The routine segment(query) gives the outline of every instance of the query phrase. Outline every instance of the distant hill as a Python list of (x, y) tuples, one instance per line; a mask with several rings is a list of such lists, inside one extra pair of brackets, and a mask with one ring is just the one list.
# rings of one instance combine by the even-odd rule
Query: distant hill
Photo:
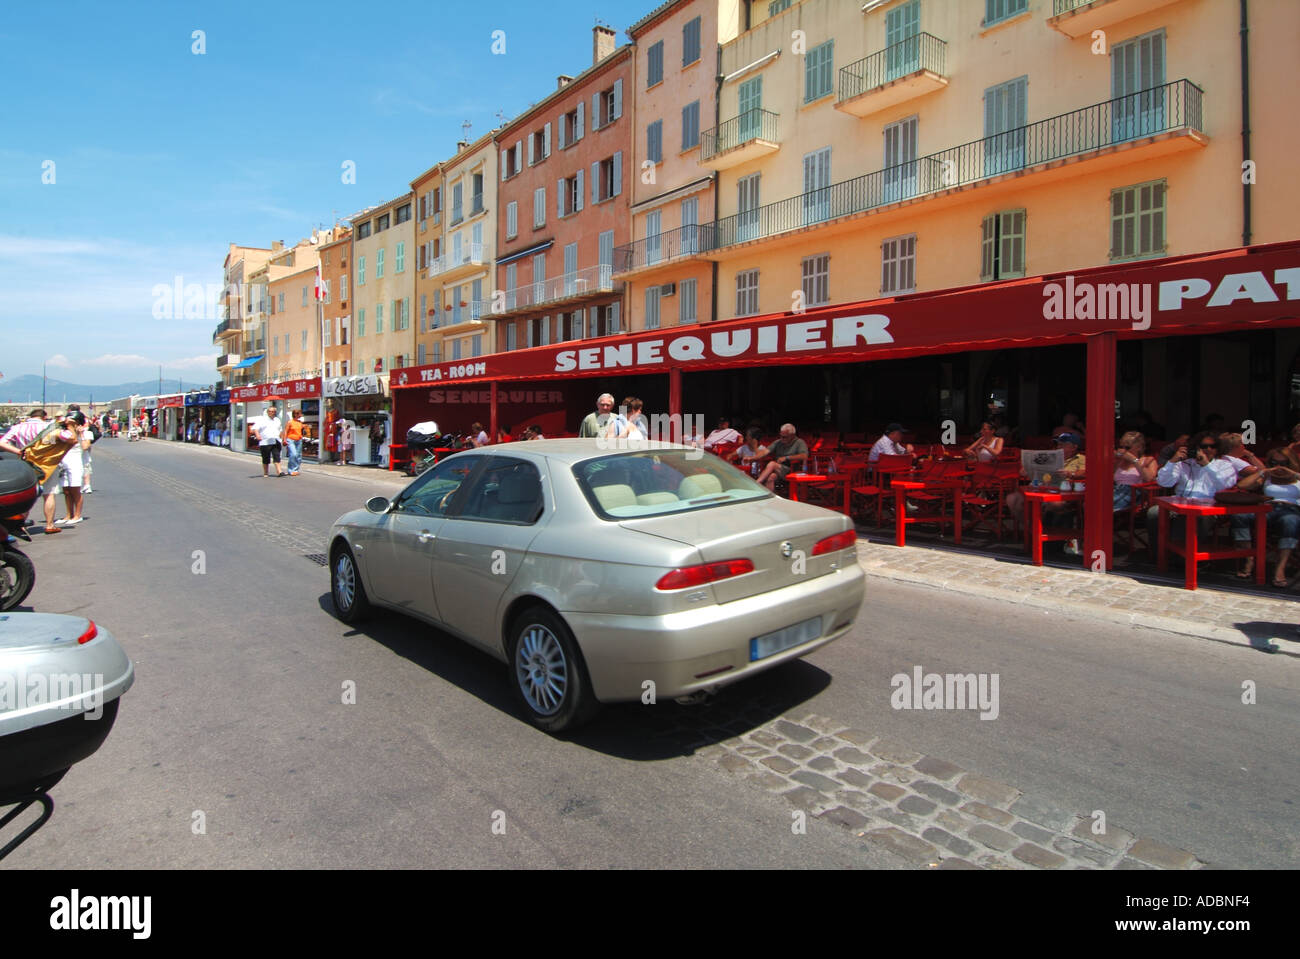
[[(75, 384), (50, 378), (45, 381), (45, 402), (50, 405), (65, 402), (84, 402), (92, 399), (98, 405), (115, 399), (134, 394), (149, 396), (159, 394), (159, 383), (158, 379), (112, 385), (89, 385)], [(26, 375), (11, 379), (0, 379), (0, 402), (15, 402), (40, 404), (42, 394), (42, 380), (40, 376)], [(163, 394), (210, 388), (213, 380), (200, 383), (163, 378), (162, 389)]]

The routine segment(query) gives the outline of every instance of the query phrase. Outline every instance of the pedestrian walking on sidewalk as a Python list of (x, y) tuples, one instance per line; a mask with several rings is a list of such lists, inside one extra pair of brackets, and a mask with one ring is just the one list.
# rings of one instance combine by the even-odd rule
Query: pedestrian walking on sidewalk
[(353, 446), (353, 437), (352, 432), (356, 424), (345, 416), (337, 421), (339, 462), (340, 465), (347, 465)]
[(276, 406), (270, 405), (263, 416), (254, 421), (253, 428), (254, 434), (258, 441), (262, 460), (264, 477), (269, 475), (269, 465), (274, 461), (278, 476), (287, 475), (281, 466), (282, 426)]
[(284, 435), (284, 442), (287, 458), (288, 471), (290, 476), (299, 475), (302, 457), (302, 445), (304, 430), (301, 408), (292, 411), (290, 422), (285, 424)]

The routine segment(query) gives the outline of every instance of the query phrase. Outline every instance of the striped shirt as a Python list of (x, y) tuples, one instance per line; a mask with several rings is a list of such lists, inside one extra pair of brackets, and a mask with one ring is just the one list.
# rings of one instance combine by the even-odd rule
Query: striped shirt
[(36, 418), (31, 418), (11, 428), (0, 438), (0, 442), (8, 443), (21, 449), (32, 443), (49, 424), (49, 422)]

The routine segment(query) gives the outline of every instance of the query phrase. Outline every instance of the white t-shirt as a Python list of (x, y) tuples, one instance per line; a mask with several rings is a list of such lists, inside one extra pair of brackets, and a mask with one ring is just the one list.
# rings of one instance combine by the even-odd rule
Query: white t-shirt
[(726, 444), (740, 442), (742, 438), (740, 434), (735, 429), (729, 428), (713, 430), (704, 441), (704, 448), (709, 449), (718, 444)]
[(282, 424), (279, 416), (261, 416), (254, 420), (253, 425), (258, 433), (260, 446), (271, 445), (281, 441), (282, 433)]
[(877, 462), (881, 455), (907, 455), (907, 448), (895, 442), (887, 433), (877, 440), (871, 449), (868, 458), (871, 463)]

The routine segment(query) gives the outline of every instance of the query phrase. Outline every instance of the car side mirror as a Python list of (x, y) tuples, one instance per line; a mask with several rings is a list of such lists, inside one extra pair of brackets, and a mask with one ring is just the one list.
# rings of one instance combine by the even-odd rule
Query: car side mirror
[(390, 501), (385, 497), (381, 495), (377, 495), (365, 501), (365, 508), (370, 512), (378, 514), (384, 514), (390, 509), (391, 505)]

